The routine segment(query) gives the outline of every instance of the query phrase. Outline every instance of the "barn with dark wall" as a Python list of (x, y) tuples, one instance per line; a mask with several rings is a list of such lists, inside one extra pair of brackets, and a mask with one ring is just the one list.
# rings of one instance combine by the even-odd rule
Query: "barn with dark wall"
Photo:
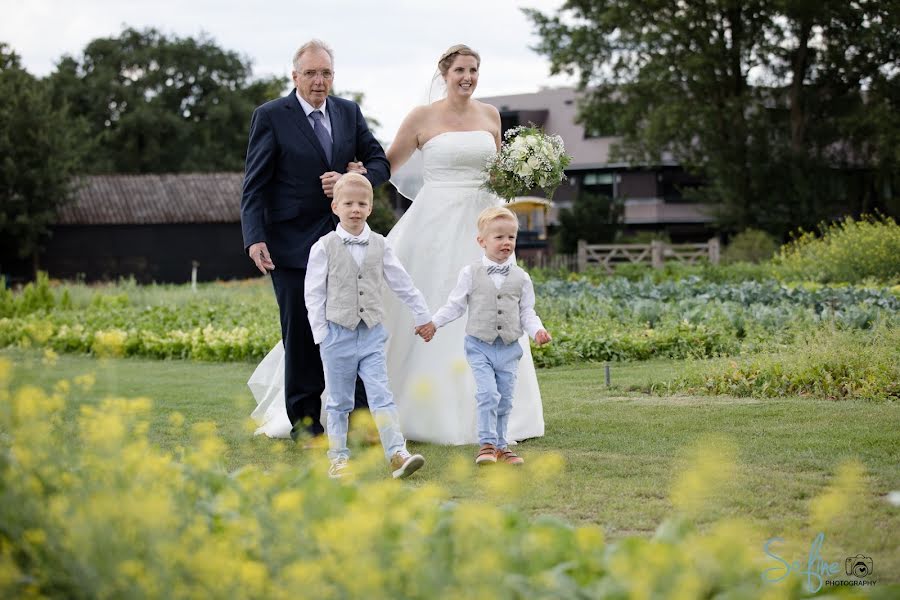
[(55, 279), (114, 280), (121, 277), (133, 277), (141, 283), (158, 282), (182, 283), (191, 280), (192, 267), (196, 262), (198, 281), (255, 277), (260, 275), (243, 250), (240, 222), (240, 203), (243, 173), (205, 173), (201, 174), (157, 174), (92, 176), (83, 178), (72, 200), (60, 210), (57, 224), (52, 227), (52, 236), (39, 259), (39, 267)]

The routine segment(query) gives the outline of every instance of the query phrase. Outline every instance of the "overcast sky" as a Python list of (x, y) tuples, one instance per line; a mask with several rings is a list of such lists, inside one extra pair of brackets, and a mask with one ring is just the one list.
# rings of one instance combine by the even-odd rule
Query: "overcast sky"
[(289, 78), (291, 55), (299, 44), (314, 36), (325, 40), (335, 49), (335, 89), (364, 92), (364, 111), (382, 122), (377, 134), (383, 141), (390, 141), (406, 112), (424, 99), (440, 53), (454, 43), (465, 43), (482, 53), (482, 65), (477, 97), (537, 91), (539, 87), (564, 85), (569, 81), (563, 77), (550, 78), (548, 62), (529, 48), (538, 42), (532, 24), (518, 9), (526, 6), (553, 13), (563, 0), (409, 0), (366, 2), (359, 0), (280, 0), (236, 2), (201, 0), (0, 0), (0, 38), (19, 54), (26, 69), (39, 77), (49, 74), (62, 54), (78, 55), (90, 40), (118, 34), (125, 25), (137, 28), (154, 27), (184, 37), (208, 33), (220, 47), (238, 52), (252, 61), (256, 76), (277, 75)]

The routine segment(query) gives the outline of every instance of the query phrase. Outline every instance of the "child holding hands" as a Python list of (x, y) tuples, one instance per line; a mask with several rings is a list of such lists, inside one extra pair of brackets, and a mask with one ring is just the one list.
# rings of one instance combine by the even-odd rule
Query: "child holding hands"
[(439, 328), (461, 317), (468, 308), (469, 313), (464, 344), (467, 359), (476, 381), (477, 424), (480, 447), (475, 459), (476, 464), (483, 465), (499, 462), (515, 465), (522, 465), (525, 461), (509, 449), (505, 435), (515, 387), (517, 366), (523, 352), (519, 339), (525, 331), (539, 345), (551, 342), (551, 337), (534, 311), (535, 296), (532, 282), (527, 273), (515, 264), (514, 252), (518, 230), (518, 218), (506, 207), (490, 207), (479, 214), (477, 240), (485, 253), (477, 262), (462, 267), (457, 283), (446, 304), (433, 315), (432, 322)]
[(331, 477), (338, 478), (348, 472), (349, 450), (347, 446), (348, 417), (354, 406), (354, 393), (357, 373), (364, 383), (370, 409), (379, 431), (379, 435), (394, 478), (406, 478), (424, 465), (424, 458), (407, 450), (387, 377), (384, 348), (387, 336), (383, 326), (382, 288), (385, 283), (415, 314), (416, 332), (429, 342), (434, 333), (425, 299), (381, 235), (372, 231), (365, 221), (373, 209), (373, 190), (367, 179), (356, 173), (346, 173), (335, 185), (331, 210), (341, 219), (336, 231), (326, 234), (311, 247), (305, 280), (305, 302), (314, 339), (320, 347), (328, 393), (325, 406)]

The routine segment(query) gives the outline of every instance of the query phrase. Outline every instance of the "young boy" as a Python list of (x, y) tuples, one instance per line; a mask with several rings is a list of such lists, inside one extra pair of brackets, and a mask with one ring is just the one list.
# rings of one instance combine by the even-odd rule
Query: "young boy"
[(326, 407), (330, 465), (329, 476), (337, 479), (348, 472), (349, 451), (347, 447), (348, 417), (354, 406), (354, 392), (357, 373), (365, 385), (369, 407), (378, 428), (380, 438), (394, 478), (406, 478), (424, 465), (424, 457), (408, 452), (387, 378), (384, 348), (387, 336), (382, 324), (382, 286), (385, 282), (414, 313), (417, 333), (429, 342), (434, 332), (425, 300), (382, 236), (372, 231), (365, 221), (373, 209), (373, 190), (367, 178), (355, 173), (347, 173), (336, 183), (331, 208), (341, 221), (336, 230), (323, 236), (311, 247), (305, 279), (305, 301), (314, 340), (320, 347), (328, 393)]
[(433, 324), (439, 328), (461, 317), (468, 305), (469, 316), (466, 328), (465, 347), (467, 359), (476, 381), (477, 424), (480, 447), (474, 462), (480, 465), (501, 462), (519, 466), (525, 461), (509, 449), (505, 435), (515, 387), (517, 364), (523, 353), (519, 340), (525, 331), (540, 345), (550, 342), (551, 338), (534, 311), (535, 294), (529, 275), (515, 264), (514, 254), (519, 219), (506, 207), (490, 207), (479, 214), (477, 240), (485, 253), (481, 259), (462, 268), (457, 283), (447, 302), (433, 317)]

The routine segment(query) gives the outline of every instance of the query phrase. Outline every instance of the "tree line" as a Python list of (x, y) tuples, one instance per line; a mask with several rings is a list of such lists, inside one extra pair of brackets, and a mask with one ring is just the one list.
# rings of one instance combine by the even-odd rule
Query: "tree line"
[[(781, 238), (796, 227), (814, 228), (820, 221), (868, 212), (900, 213), (900, 81), (900, 0), (790, 0), (690, 0), (567, 0), (554, 15), (525, 9), (540, 37), (536, 50), (550, 59), (552, 72), (577, 75), (584, 93), (578, 120), (589, 131), (620, 136), (611, 159), (637, 165), (656, 165), (663, 156), (671, 157), (707, 183), (684, 194), (715, 206), (719, 226), (728, 233), (756, 227)], [(50, 75), (40, 79), (26, 72), (13, 48), (0, 43), (0, 247), (2, 255), (31, 256), (40, 248), (60, 202), (68, 198), (73, 176), (81, 174), (234, 171), (243, 169), (248, 121), (254, 107), (287, 91), (289, 82), (281, 77), (253, 78), (251, 60), (219, 46), (207, 36), (181, 38), (152, 29), (125, 28), (119, 35), (92, 40), (78, 56), (63, 55)], [(580, 210), (608, 234), (617, 206), (597, 202)]]
[[(250, 59), (222, 48), (204, 34), (197, 38), (168, 35), (154, 29), (125, 28), (119, 35), (92, 40), (78, 56), (64, 55), (49, 76), (39, 79), (26, 71), (14, 49), (0, 42), (0, 226), (0, 263), (37, 255), (54, 220), (57, 208), (70, 197), (75, 176), (95, 174), (243, 171), (250, 117), (255, 107), (287, 92), (291, 83), (284, 77), (254, 78)], [(375, 224), (383, 229), (391, 225), (394, 217), (382, 200), (377, 207)], [(349, 96), (361, 102), (362, 95), (350, 91)]]
[(622, 136), (610, 160), (653, 166), (667, 154), (708, 184), (691, 192), (693, 198), (715, 205), (719, 224), (726, 232), (757, 228), (781, 238), (797, 226), (813, 230), (820, 221), (880, 210), (897, 216), (900, 208), (900, 0), (686, 0), (567, 0), (555, 14), (525, 9), (540, 37), (535, 49), (551, 60), (552, 72), (577, 75), (584, 94), (578, 118), (587, 130)]

